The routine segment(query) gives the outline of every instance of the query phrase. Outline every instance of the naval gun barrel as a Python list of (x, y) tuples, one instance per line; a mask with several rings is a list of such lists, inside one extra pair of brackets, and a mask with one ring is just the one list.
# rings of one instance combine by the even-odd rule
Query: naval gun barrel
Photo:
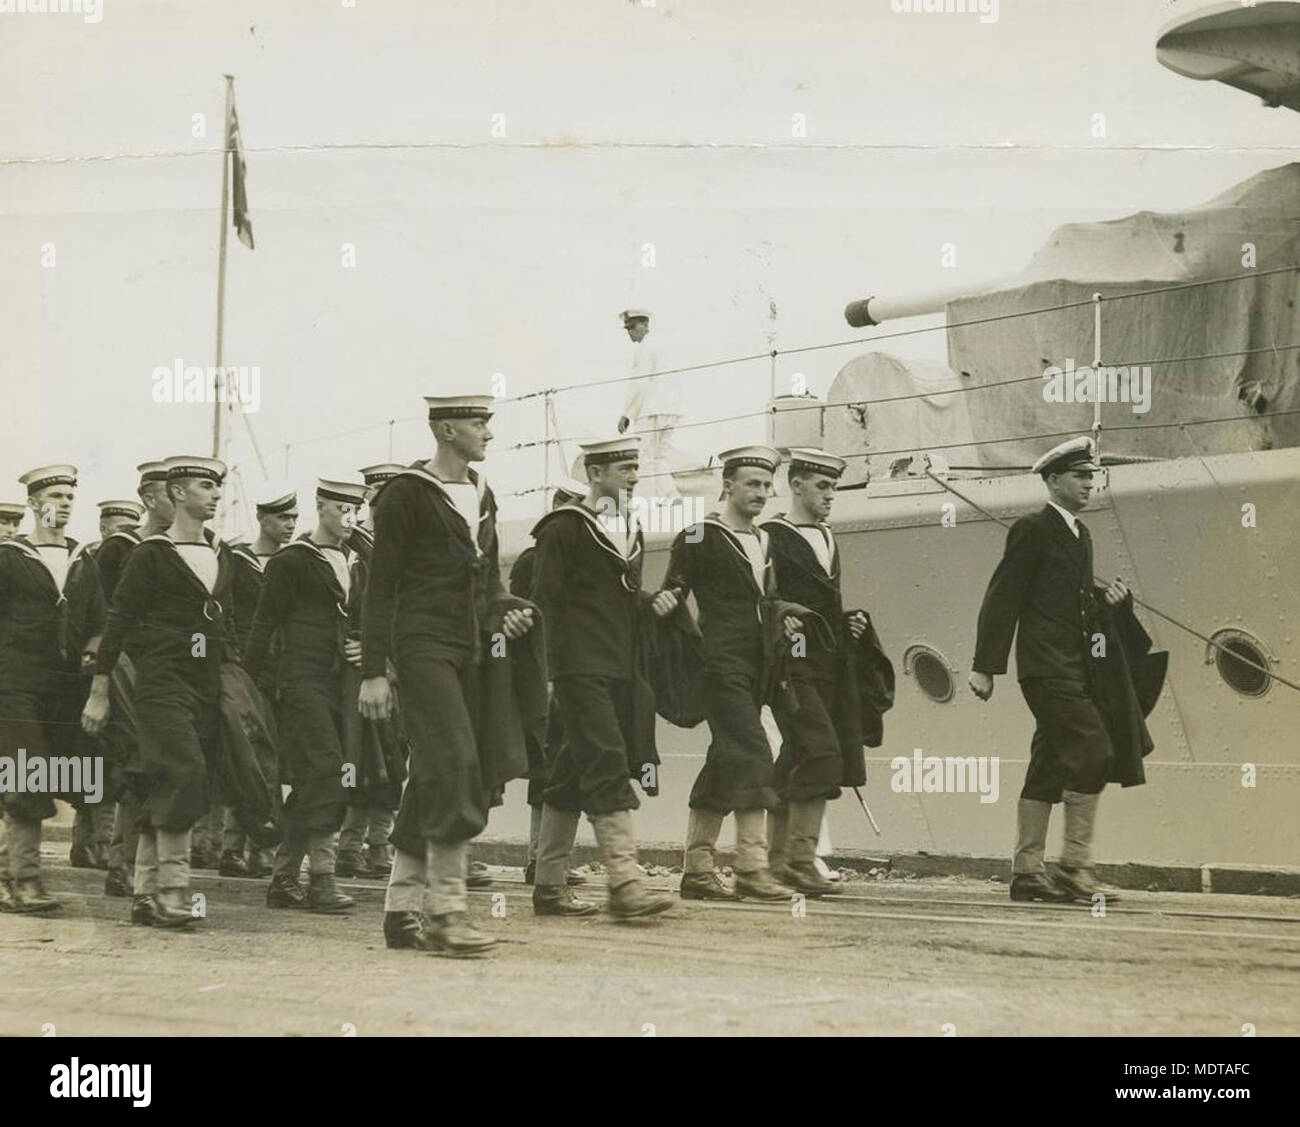
[(870, 297), (851, 302), (845, 307), (844, 316), (849, 325), (855, 328), (871, 327), (890, 320), (943, 312), (947, 302), (998, 289), (1000, 282), (968, 283), (960, 287), (941, 288), (891, 297)]

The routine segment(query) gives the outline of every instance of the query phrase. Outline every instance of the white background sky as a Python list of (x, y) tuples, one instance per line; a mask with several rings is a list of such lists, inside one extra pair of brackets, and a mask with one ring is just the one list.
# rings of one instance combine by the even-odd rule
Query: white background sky
[[(1019, 271), (1058, 223), (1193, 206), (1260, 170), (1296, 159), (1297, 117), (1225, 87), (1179, 78), (1154, 61), (1156, 30), (1188, 6), (1153, 0), (1003, 0), (996, 24), (969, 15), (893, 14), (887, 0), (658, 0), (650, 9), (626, 0), (360, 0), (350, 9), (339, 0), (105, 0), (100, 24), (72, 15), (0, 14), (0, 300), (6, 425), (0, 451), (0, 499), (21, 497), (17, 476), (37, 463), (70, 460), (83, 468), (75, 535), (94, 536), (94, 500), (133, 495), (135, 462), (209, 447), (210, 407), (153, 405), (151, 371), (178, 358), (204, 366), (213, 360), (223, 72), (234, 73), (257, 250), (229, 242), (226, 362), (261, 367), (262, 407), (251, 420), (274, 477), (288, 471), (302, 485), (388, 457), (386, 430), (305, 442), (381, 420), (420, 416), (422, 395), (487, 391), (493, 372), (505, 373), (508, 394), (625, 374), (631, 351), (616, 314), (631, 302), (654, 311), (652, 338), (661, 364), (682, 364), (764, 351), (773, 300), (779, 347), (852, 339), (841, 309), (852, 298), (952, 284)], [(488, 473), (500, 495), (541, 483), (541, 453), (505, 448), (541, 436), (536, 402), (500, 410)], [(705, 371), (684, 384), (693, 416), (760, 409), (769, 392), (767, 363)], [(559, 397), (560, 425), (573, 434), (611, 430), (623, 392), (606, 390)], [(819, 394), (862, 345), (781, 360), (781, 381), (800, 370)], [(702, 452), (764, 435), (757, 421), (690, 435)], [(415, 421), (396, 428), (393, 456), (404, 461), (427, 453), (427, 432)], [(943, 359), (942, 333), (887, 345), (886, 350)], [(251, 483), (259, 476), (241, 426), (230, 452)], [(957, 267), (940, 268), (941, 244), (956, 245)], [(192, 114), (207, 114), (207, 138), (191, 136)], [(504, 506), (521, 515), (541, 504), (535, 495)], [(794, 113), (807, 115), (807, 138), (790, 137)], [(1091, 136), (1092, 114), (1106, 114), (1107, 137)], [(356, 245), (356, 268), (341, 266), (341, 244)], [(505, 114), (507, 138), (489, 135), (495, 113)], [(643, 243), (655, 244), (656, 267), (641, 267)], [(57, 266), (41, 267), (45, 243), (55, 244)]]

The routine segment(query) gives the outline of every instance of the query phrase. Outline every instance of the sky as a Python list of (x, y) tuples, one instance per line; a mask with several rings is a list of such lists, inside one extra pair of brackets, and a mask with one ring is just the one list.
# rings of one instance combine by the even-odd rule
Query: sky
[[(498, 392), (508, 397), (625, 376), (632, 356), (617, 315), (628, 304), (649, 307), (658, 362), (674, 367), (819, 343), (852, 343), (777, 359), (778, 392), (801, 380), (820, 395), (871, 334), (847, 328), (841, 311), (854, 298), (970, 284), (1020, 271), (1058, 224), (1194, 206), (1258, 171), (1297, 159), (1297, 118), (1237, 91), (1176, 76), (1155, 62), (1156, 31), (1190, 6), (1161, 0), (1002, 0), (995, 23), (970, 14), (894, 13), (888, 0), (818, 0), (814, 3), (537, 0), (258, 0), (105, 0), (97, 24), (76, 14), (0, 13), (0, 293), (7, 423), (0, 451), (0, 500), (21, 498), (17, 476), (35, 465), (68, 460), (82, 469), (74, 536), (94, 536), (94, 501), (134, 494), (136, 462), (210, 449), (211, 407), (153, 402), (155, 368), (213, 363), (224, 73), (234, 74), (256, 250), (229, 239), (224, 361), (260, 370), (261, 405), (236, 425), (228, 456), (248, 489), (266, 474), (308, 487), (316, 476), (351, 477), (367, 462), (427, 456), (422, 395)], [(541, 399), (499, 405), (487, 470), (507, 516), (537, 512), (543, 472), (542, 437)], [(695, 420), (762, 410), (771, 386), (765, 359), (701, 371), (680, 381)], [(556, 421), (567, 438), (611, 432), (625, 389), (609, 386), (557, 394)], [(761, 419), (692, 429), (684, 445), (700, 454), (765, 437)], [(944, 359), (942, 332), (882, 343), (896, 355)]]

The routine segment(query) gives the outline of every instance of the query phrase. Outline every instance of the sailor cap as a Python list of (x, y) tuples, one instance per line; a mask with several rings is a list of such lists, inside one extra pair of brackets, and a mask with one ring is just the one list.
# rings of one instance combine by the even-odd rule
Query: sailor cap
[(136, 470), (139, 475), (139, 482), (140, 486), (150, 483), (165, 481), (167, 475), (165, 463), (161, 461), (148, 461), (137, 465)]
[(579, 444), (584, 464), (588, 466), (602, 465), (639, 458), (641, 440), (639, 436), (620, 436), (613, 439)]
[(727, 450), (717, 456), (725, 471), (734, 468), (753, 466), (773, 472), (781, 462), (781, 454), (776, 450), (766, 445), (750, 445)]
[(55, 485), (68, 485), (75, 486), (77, 482), (77, 468), (69, 464), (54, 464), (33, 469), (20, 477), (19, 482), (26, 487), (29, 495), (47, 487)]
[(1085, 435), (1068, 440), (1051, 449), (1039, 458), (1031, 468), (1031, 472), (1039, 474), (1045, 478), (1050, 474), (1064, 472), (1072, 470), (1097, 471), (1102, 468), (1094, 459), (1094, 448), (1092, 438)]
[(28, 506), (22, 503), (0, 502), (0, 520), (12, 521), (17, 520), (21, 520), (28, 510)]
[(791, 474), (797, 471), (818, 473), (836, 479), (842, 475), (847, 463), (844, 459), (820, 449), (808, 448), (790, 448), (788, 469)]
[(285, 482), (266, 482), (261, 485), (254, 494), (254, 504), (258, 515), (276, 515), (288, 512), (297, 508), (298, 500), (297, 491)]
[(120, 516), (128, 517), (137, 522), (141, 520), (143, 513), (143, 506), (132, 500), (106, 500), (98, 503), (101, 518)]
[(197, 478), (215, 481), (219, 484), (223, 482), (227, 472), (227, 465), (219, 459), (200, 456), (173, 456), (164, 460), (163, 465), (166, 475), (166, 480), (171, 481), (184, 478)]
[(360, 471), (366, 485), (376, 487), (407, 468), (407, 467), (399, 463), (380, 463), (362, 468)]
[(469, 395), (465, 396), (439, 397), (428, 396), (424, 397), (428, 408), (428, 417), (430, 421), (441, 419), (466, 418), (475, 419), (488, 419), (492, 416), (494, 399), (489, 395)]
[(363, 483), (346, 482), (321, 478), (317, 482), (316, 493), (317, 499), (330, 500), (359, 506), (366, 501), (370, 491), (367, 485)]

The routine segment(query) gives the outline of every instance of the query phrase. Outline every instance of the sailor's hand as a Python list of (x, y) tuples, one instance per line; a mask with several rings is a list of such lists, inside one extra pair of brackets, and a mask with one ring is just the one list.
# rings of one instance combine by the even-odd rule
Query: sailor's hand
[(868, 622), (867, 616), (862, 611), (857, 611), (848, 617), (848, 626), (851, 636), (856, 640), (860, 638), (866, 629)]
[(378, 722), (390, 719), (393, 711), (393, 704), (391, 688), (386, 677), (378, 676), (363, 680), (360, 687), (358, 709), (365, 719)]
[(666, 589), (657, 593), (652, 600), (651, 607), (654, 614), (661, 618), (673, 612), (678, 605), (678, 596), (674, 590)]
[(796, 617), (791, 615), (784, 617), (782, 625), (787, 639), (793, 641), (798, 633), (802, 630), (802, 621)]
[(503, 631), (508, 639), (518, 639), (528, 632), (533, 626), (533, 613), (531, 608), (517, 609), (506, 610), (503, 620)]
[(84, 731), (91, 736), (99, 735), (106, 727), (110, 714), (110, 705), (107, 691), (96, 692), (92, 689), (88, 697), (81, 716), (81, 724)]
[(347, 662), (352, 665), (358, 667), (362, 664), (362, 653), (360, 640), (352, 639), (346, 639), (344, 642), (344, 655)]
[(1131, 593), (1122, 580), (1118, 577), (1106, 589), (1104, 593), (1105, 601), (1112, 606), (1118, 605), (1131, 597)]
[(968, 679), (968, 684), (972, 692), (980, 699), (986, 701), (990, 699), (994, 690), (994, 679), (992, 675), (972, 670)]

